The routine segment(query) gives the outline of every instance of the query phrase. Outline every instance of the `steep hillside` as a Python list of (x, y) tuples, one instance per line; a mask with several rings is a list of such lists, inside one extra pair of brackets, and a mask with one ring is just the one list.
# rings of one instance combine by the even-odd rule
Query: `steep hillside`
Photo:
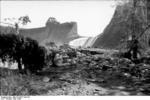
[[(146, 9), (148, 8), (146, 4), (148, 4), (139, 0), (137, 4), (137, 6), (135, 10), (134, 21), (133, 18), (133, 6), (132, 2), (127, 3), (123, 5), (118, 5), (116, 8), (116, 10), (113, 17), (108, 26), (107, 26), (102, 34), (98, 36), (97, 40), (94, 42), (93, 47), (106, 48), (113, 49), (118, 47), (121, 43), (121, 41), (127, 39), (132, 33), (133, 35), (133, 26), (134, 28), (134, 34), (138, 36), (143, 30), (145, 26), (148, 22), (148, 20), (147, 20), (149, 16), (148, 14), (150, 11), (150, 9)], [(148, 40), (146, 39), (150, 39), (147, 37), (150, 37), (150, 32), (148, 31), (142, 36), (141, 41), (143, 37), (143, 39), (146, 43), (144, 44), (148, 44)], [(132, 23), (134, 22), (135, 24)], [(144, 36), (145, 35), (147, 36)]]

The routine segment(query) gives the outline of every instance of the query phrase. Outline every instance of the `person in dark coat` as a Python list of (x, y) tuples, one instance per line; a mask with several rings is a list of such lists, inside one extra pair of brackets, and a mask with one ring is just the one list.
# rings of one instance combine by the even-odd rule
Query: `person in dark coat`
[(133, 35), (132, 38), (129, 51), (131, 52), (131, 59), (133, 60), (137, 60), (138, 56), (138, 53), (140, 56), (141, 52), (138, 50), (140, 49), (139, 42), (135, 35)]

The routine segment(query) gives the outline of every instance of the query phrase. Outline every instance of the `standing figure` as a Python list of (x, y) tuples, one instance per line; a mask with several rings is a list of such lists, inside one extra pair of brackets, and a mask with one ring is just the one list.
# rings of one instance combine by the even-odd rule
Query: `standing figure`
[(50, 66), (54, 67), (58, 67), (55, 61), (55, 60), (57, 53), (56, 52), (52, 50), (51, 57), (51, 59), (52, 65)]
[(138, 57), (138, 53), (140, 55), (141, 54), (139, 50), (140, 49), (139, 42), (135, 35), (133, 35), (132, 38), (130, 45), (130, 47), (129, 51), (131, 54), (131, 58), (132, 60), (136, 60)]
[(18, 23), (15, 23), (15, 28), (16, 34), (19, 34), (19, 27)]

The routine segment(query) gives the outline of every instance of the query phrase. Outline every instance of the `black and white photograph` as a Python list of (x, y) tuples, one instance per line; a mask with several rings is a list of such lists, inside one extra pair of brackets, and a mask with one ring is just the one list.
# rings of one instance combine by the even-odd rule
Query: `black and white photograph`
[(81, 96), (92, 96), (92, 97), (96, 96), (100, 97), (105, 96), (150, 96), (150, 0), (0, 0), (0, 90), (1, 100), (13, 100), (12, 98), (18, 97), (19, 98), (14, 100), (21, 100), (21, 98), (30, 98), (30, 96)]

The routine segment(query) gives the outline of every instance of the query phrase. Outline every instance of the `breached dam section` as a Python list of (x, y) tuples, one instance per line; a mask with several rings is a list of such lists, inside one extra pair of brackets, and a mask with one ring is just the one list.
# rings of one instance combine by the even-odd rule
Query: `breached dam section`
[(77, 32), (77, 23), (75, 22), (62, 23), (56, 22), (47, 22), (45, 27), (36, 28), (28, 29), (22, 29), (20, 30), (20, 34), (26, 37), (29, 37), (36, 40), (41, 44), (48, 42), (55, 42), (58, 46), (63, 44), (65, 43), (69, 43), (71, 41), (80, 37)]
[(92, 46), (97, 38), (97, 36), (95, 37), (82, 37), (74, 40), (69, 43), (71, 46), (78, 47), (84, 47), (82, 48), (92, 47)]

